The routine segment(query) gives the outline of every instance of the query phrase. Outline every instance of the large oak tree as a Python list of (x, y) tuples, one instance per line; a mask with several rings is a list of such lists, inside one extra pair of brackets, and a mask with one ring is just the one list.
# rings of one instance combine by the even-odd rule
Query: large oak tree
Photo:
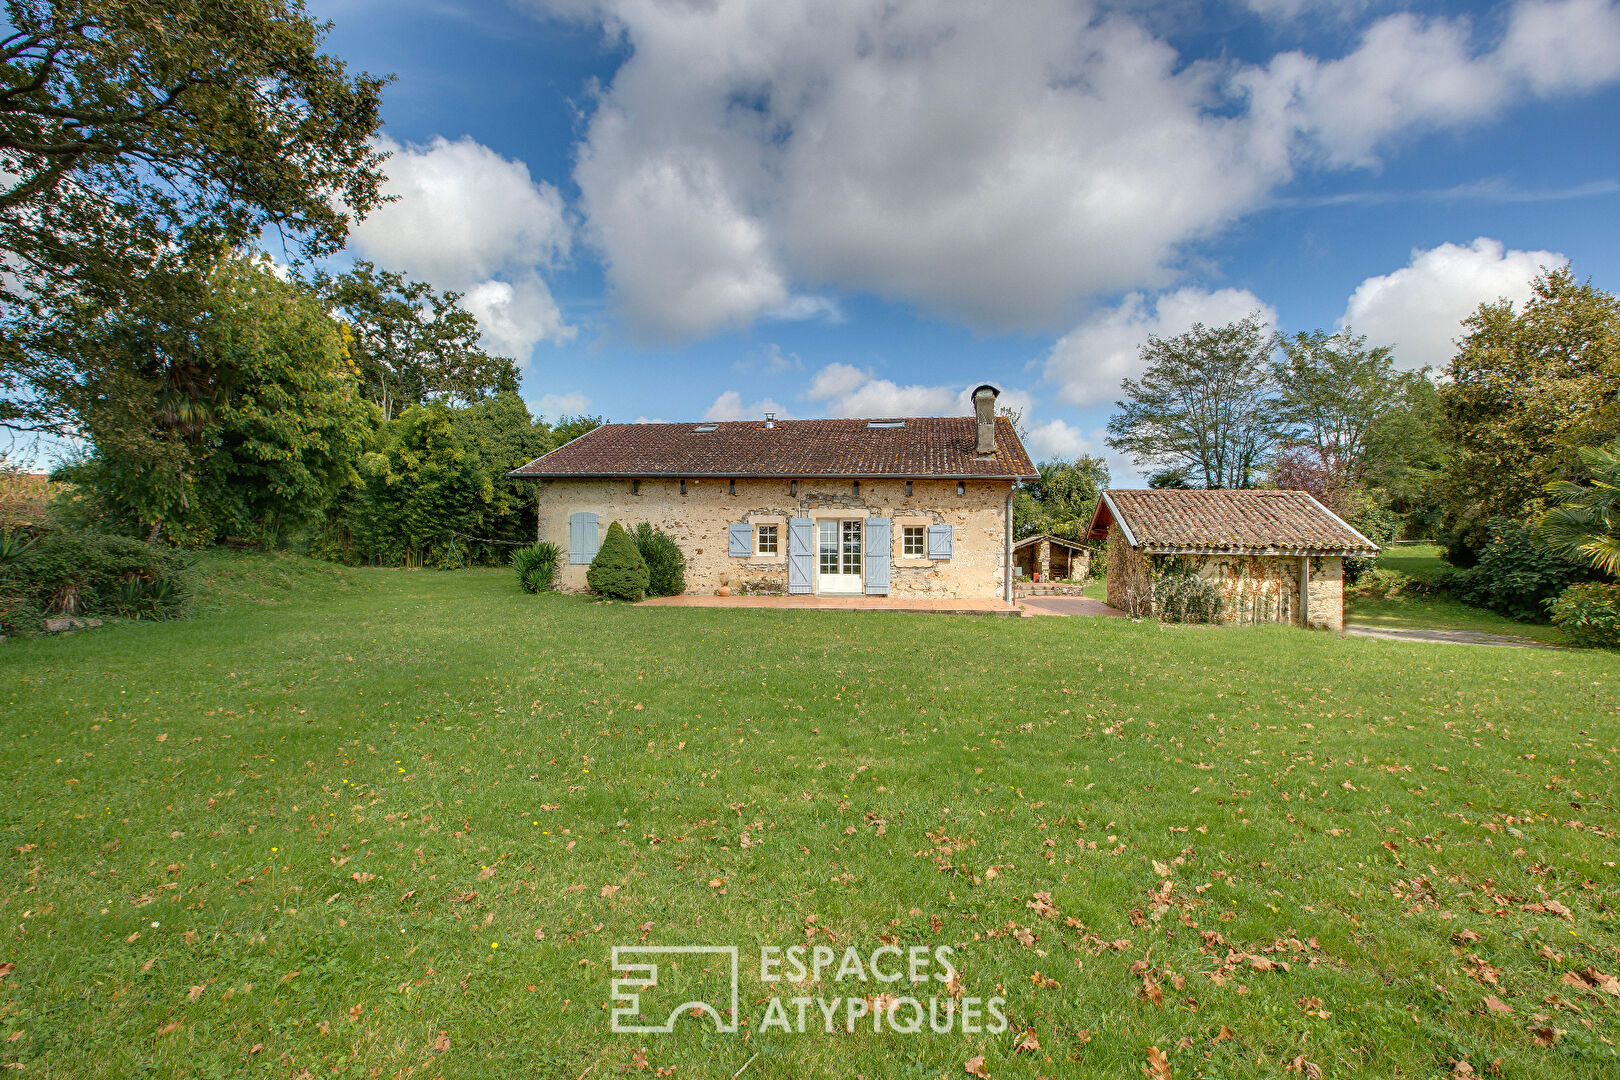
[(341, 61), (320, 51), (328, 26), (309, 17), (301, 0), (7, 0), (7, 32), (0, 39), (0, 412), (0, 425), (82, 436), (82, 413), (140, 367), (157, 366), (170, 394), (188, 394), (185, 348), (162, 357), (132, 357), (130, 367), (116, 373), (90, 369), (81, 362), (80, 340), (102, 340), (120, 312), (159, 305), (214, 268), (219, 256), (273, 231), (296, 258), (331, 253), (343, 245), (349, 221), (378, 203), (382, 158), (370, 140), (378, 128), (381, 79), (348, 73)]

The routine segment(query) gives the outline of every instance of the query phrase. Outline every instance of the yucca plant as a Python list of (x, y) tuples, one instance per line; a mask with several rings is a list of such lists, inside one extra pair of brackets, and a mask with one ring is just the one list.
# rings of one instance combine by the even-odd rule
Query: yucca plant
[(1620, 437), (1606, 446), (1583, 448), (1579, 452), (1591, 482), (1558, 481), (1547, 485), (1546, 490), (1560, 505), (1546, 512), (1536, 526), (1535, 537), (1543, 547), (1567, 559), (1586, 563), (1610, 576), (1620, 576)]
[(539, 542), (526, 547), (518, 548), (512, 557), (512, 564), (517, 574), (520, 586), (527, 592), (538, 593), (550, 589), (562, 552), (558, 545), (548, 542)]
[(16, 561), (35, 547), (35, 539), (21, 530), (0, 530), (0, 567)]

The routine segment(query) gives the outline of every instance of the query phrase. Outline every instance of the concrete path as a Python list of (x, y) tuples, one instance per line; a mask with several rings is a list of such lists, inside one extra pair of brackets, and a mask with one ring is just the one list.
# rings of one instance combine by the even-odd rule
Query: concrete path
[(1395, 640), (1521, 648), (1540, 648), (1555, 649), (1565, 647), (1524, 637), (1454, 629), (1426, 629), (1381, 627), (1362, 625), (1347, 625), (1344, 631), (1347, 635)]
[(993, 599), (959, 599), (926, 597), (834, 596), (802, 595), (776, 596), (727, 596), (681, 595), (645, 600), (637, 606), (702, 607), (745, 609), (866, 611), (1018, 617), (1021, 613), (1015, 606)]
[(1025, 607), (1024, 616), (1029, 617), (1045, 615), (1066, 616), (1122, 617), (1127, 617), (1127, 613), (1109, 606), (1102, 601), (1085, 597), (1032, 597), (1023, 598), (1020, 602)]

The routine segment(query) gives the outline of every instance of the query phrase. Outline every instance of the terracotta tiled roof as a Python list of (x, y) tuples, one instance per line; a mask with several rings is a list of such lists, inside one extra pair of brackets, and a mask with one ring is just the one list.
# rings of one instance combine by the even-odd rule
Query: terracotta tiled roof
[(783, 420), (768, 429), (762, 421), (604, 425), (508, 474), (514, 477), (721, 477), (854, 478), (879, 477), (1022, 480), (1038, 476), (1008, 418), (996, 418), (996, 453), (981, 458), (975, 454), (976, 420), (970, 416), (909, 418), (889, 420), (847, 419)]
[(1134, 547), (1153, 553), (1194, 552), (1273, 553), (1375, 553), (1379, 548), (1305, 492), (1272, 490), (1110, 490), (1103, 494), (1089, 532), (1094, 539), (1104, 537), (1110, 524), (1118, 521)]

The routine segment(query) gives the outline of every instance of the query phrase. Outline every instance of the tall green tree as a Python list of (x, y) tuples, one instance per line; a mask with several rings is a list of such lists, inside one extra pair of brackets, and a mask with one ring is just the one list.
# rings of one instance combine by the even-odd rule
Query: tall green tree
[(473, 441), (457, 426), (453, 411), (441, 405), (413, 406), (384, 427), (375, 449), (365, 454), (360, 464), (364, 484), (345, 508), (342, 522), (352, 555), (365, 562), (387, 565), (419, 566), (445, 563), (454, 533), (475, 527), (494, 501), (494, 483)]
[(360, 461), (361, 484), (332, 508), (327, 531), (327, 549), (335, 557), (389, 565), (455, 564), (459, 562), (505, 563), (517, 542), (532, 542), (536, 531), (534, 484), (507, 478), (506, 473), (602, 423), (599, 417), (564, 417), (555, 425), (531, 416), (523, 400), (513, 393), (500, 393), (468, 407), (412, 406), (379, 428)]
[(1277, 337), (1277, 346), (1282, 356), (1270, 365), (1277, 390), (1275, 409), (1280, 432), (1289, 445), (1309, 452), (1340, 483), (1353, 486), (1361, 481), (1371, 433), (1377, 422), (1404, 406), (1406, 380), (1394, 368), (1393, 350), (1386, 346), (1369, 348), (1365, 339), (1347, 328), (1331, 334), (1318, 330)]
[(0, 49), (0, 245), (8, 272), (0, 278), (0, 425), (78, 435), (84, 403), (125, 389), (130, 367), (98, 368), (81, 363), (80, 339), (97, 337), (120, 312), (161, 305), (211, 272), (216, 256), (273, 229), (298, 255), (315, 256), (340, 249), (350, 220), (379, 202), (382, 158), (369, 139), (378, 129), (382, 79), (348, 73), (341, 61), (320, 51), (328, 26), (309, 17), (301, 0), (7, 0)]
[(78, 490), (78, 512), (106, 528), (201, 545), (229, 535), (271, 544), (318, 521), (343, 491), (358, 484), (357, 461), (377, 417), (362, 397), (339, 330), (318, 298), (276, 274), (266, 258), (242, 254), (225, 257), (201, 281), (186, 276), (165, 305), (147, 304), (99, 327), (99, 334), (84, 338), (88, 362), (124, 379), (99, 382), (120, 387), (119, 401), (89, 404), (80, 412), (92, 447), (86, 460), (63, 470)]
[(1484, 304), (1464, 324), (1465, 332), (1440, 391), (1445, 417), (1440, 433), (1449, 445), (1449, 458), (1438, 486), (1450, 554), (1464, 563), (1488, 540), (1493, 517), (1528, 522), (1543, 509), (1547, 484), (1580, 475), (1582, 448), (1600, 445), (1620, 434), (1620, 303), (1614, 295), (1579, 281), (1568, 267), (1543, 271), (1533, 282), (1531, 298), (1520, 307), (1508, 300)]
[(1071, 461), (1055, 460), (1038, 464), (1039, 480), (1022, 486), (1014, 499), (1014, 534), (1020, 538), (1042, 533), (1077, 538), (1081, 538), (1089, 525), (1102, 491), (1110, 485), (1111, 477), (1105, 458), (1093, 455), (1083, 455)]
[(1206, 488), (1251, 487), (1267, 464), (1276, 438), (1273, 376), (1269, 361), (1272, 340), (1257, 312), (1237, 322), (1215, 328), (1196, 323), (1188, 332), (1169, 338), (1151, 336), (1140, 352), (1146, 368), (1141, 378), (1122, 382), (1125, 399), (1116, 402), (1117, 413), (1109, 420), (1108, 446), (1127, 454), (1145, 470), (1179, 469)]
[(409, 406), (438, 402), (454, 406), (478, 402), (496, 393), (516, 393), (518, 378), (514, 360), (489, 354), (480, 346), (480, 331), (475, 317), (460, 306), (460, 293), (435, 291), (427, 282), (408, 281), (402, 273), (378, 269), (373, 263), (361, 261), (341, 275), (315, 274), (312, 283), (350, 325), (353, 338), (352, 348), (366, 393), (390, 419)]

